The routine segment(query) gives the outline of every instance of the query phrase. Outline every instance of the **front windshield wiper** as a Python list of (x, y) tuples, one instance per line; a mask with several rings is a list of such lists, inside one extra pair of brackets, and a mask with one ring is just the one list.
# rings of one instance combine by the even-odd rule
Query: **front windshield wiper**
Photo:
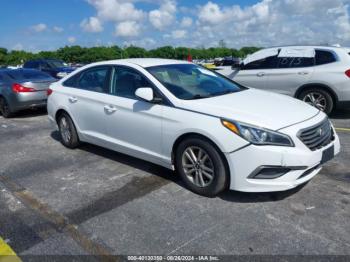
[(197, 94), (189, 98), (185, 98), (185, 100), (189, 100), (200, 99), (212, 97), (209, 95), (205, 95)]
[(210, 95), (211, 97), (216, 96), (226, 95), (227, 94), (234, 93), (237, 91), (231, 90), (225, 90), (225, 91), (214, 93)]

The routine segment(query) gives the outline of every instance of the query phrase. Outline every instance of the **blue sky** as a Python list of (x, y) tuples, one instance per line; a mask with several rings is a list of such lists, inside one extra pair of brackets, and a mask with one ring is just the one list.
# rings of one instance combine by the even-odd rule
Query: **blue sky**
[(245, 0), (213, 0), (209, 1), (195, 0), (63, 0), (56, 1), (46, 0), (12, 0), (2, 4), (0, 20), (0, 46), (10, 49), (22, 49), (36, 52), (42, 50), (52, 50), (67, 45), (73, 45), (77, 44), (85, 46), (110, 45), (116, 44), (122, 46), (133, 44), (147, 48), (151, 48), (168, 44), (178, 46), (214, 46), (223, 38), (229, 47), (238, 47), (251, 45), (262, 46), (285, 44), (333, 44), (350, 45), (349, 0)]

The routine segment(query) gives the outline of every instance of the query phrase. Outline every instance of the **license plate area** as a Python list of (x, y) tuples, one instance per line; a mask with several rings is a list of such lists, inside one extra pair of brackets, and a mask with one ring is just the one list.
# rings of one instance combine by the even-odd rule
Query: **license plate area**
[(334, 158), (334, 146), (331, 146), (331, 147), (323, 151), (322, 155), (321, 164), (323, 164), (329, 161)]

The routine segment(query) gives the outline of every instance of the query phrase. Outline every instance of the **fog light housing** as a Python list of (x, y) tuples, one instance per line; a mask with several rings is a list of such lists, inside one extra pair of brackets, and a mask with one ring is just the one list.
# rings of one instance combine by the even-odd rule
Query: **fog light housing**
[(258, 168), (251, 174), (250, 174), (248, 178), (253, 179), (274, 179), (282, 176), (291, 171), (292, 169), (287, 167), (269, 166), (262, 166)]

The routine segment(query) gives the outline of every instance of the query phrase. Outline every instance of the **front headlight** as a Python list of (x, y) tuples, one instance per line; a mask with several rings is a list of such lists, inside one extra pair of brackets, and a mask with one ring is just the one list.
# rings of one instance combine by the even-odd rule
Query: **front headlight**
[(266, 145), (289, 146), (293, 148), (294, 144), (289, 136), (281, 133), (266, 129), (253, 126), (243, 123), (236, 122), (225, 120), (221, 120), (222, 124), (231, 131), (240, 136), (251, 143), (257, 145)]

